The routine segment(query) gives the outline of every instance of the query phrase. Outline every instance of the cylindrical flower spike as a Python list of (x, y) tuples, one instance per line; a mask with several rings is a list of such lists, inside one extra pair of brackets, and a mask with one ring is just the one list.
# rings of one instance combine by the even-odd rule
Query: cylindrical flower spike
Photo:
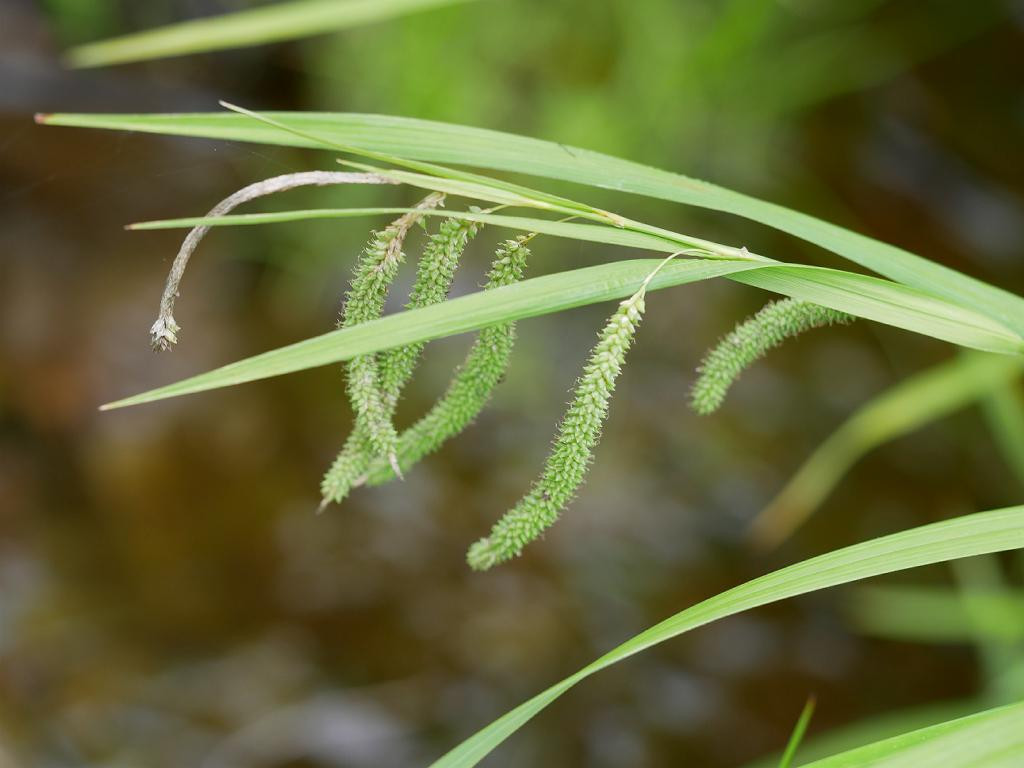
[[(426, 415), (399, 436), (398, 461), (402, 471), (407, 470), (423, 457), (436, 450), (448, 439), (462, 431), (473, 421), (489, 400), (493, 390), (505, 374), (515, 339), (515, 322), (506, 322), (483, 329), (453, 378), (446, 392)], [(526, 244), (533, 235), (527, 235), (503, 243), (498, 249), (484, 290), (491, 290), (517, 282), (522, 278), (530, 251)], [(396, 477), (393, 469), (385, 462), (376, 459), (371, 465), (366, 480), (371, 485), (377, 485)]]
[(844, 312), (797, 299), (785, 299), (769, 303), (753, 316), (742, 322), (707, 354), (698, 370), (699, 376), (692, 389), (691, 402), (695, 411), (705, 415), (714, 412), (723, 402), (731, 386), (744, 370), (762, 356), (788, 339), (810, 329), (838, 324), (848, 324), (857, 318)]
[[(476, 235), (479, 225), (471, 221), (451, 219), (443, 219), (437, 233), (431, 237), (418, 266), (416, 281), (410, 293), (406, 309), (416, 309), (440, 303), (447, 299), (459, 261), (470, 239)], [(402, 391), (414, 372), (425, 344), (421, 341), (381, 352), (381, 383), (383, 396), (394, 408)]]
[[(477, 233), (478, 225), (473, 222), (445, 218), (439, 228), (439, 232), (431, 237), (418, 265), (416, 281), (411, 291), (407, 309), (416, 309), (444, 301), (447, 296), (459, 261), (467, 243)], [(322, 505), (341, 502), (356, 483), (363, 478), (374, 459), (382, 454), (373, 451), (363, 438), (358, 426), (349, 437), (322, 481), (321, 488), (323, 499)], [(386, 412), (389, 425), (401, 392), (414, 371), (424, 344), (416, 343), (382, 352), (378, 359), (381, 404)]]
[[(444, 194), (432, 193), (419, 203), (413, 211), (400, 217), (382, 232), (374, 234), (356, 265), (351, 286), (346, 298), (339, 327), (347, 327), (369, 321), (381, 315), (389, 290), (404, 256), (402, 250), (407, 232), (422, 216), (421, 212), (442, 205)], [(355, 426), (353, 432), (358, 444), (374, 455), (386, 457), (397, 468), (396, 448), (397, 436), (381, 388), (377, 356), (373, 353), (352, 358), (348, 366), (348, 395), (355, 413)], [(338, 457), (324, 481), (324, 485), (341, 487), (346, 481), (345, 470), (350, 463)]]
[(571, 501), (584, 478), (608, 411), (609, 401), (626, 356), (644, 312), (645, 283), (633, 296), (621, 303), (604, 328), (577, 384), (573, 399), (560, 425), (558, 434), (542, 475), (523, 499), (494, 525), (489, 536), (478, 541), (470, 547), (466, 560), (473, 569), (483, 570), (520, 555), (524, 547), (555, 522), (563, 508)]

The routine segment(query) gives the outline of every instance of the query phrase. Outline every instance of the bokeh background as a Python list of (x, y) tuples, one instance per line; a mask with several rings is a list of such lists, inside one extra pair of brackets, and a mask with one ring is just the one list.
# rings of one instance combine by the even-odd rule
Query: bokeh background
[[(798, 339), (749, 372), (719, 415), (696, 418), (685, 397), (701, 352), (768, 297), (736, 283), (699, 284), (653, 295), (587, 486), (556, 528), (520, 560), (480, 576), (464, 567), (464, 550), (523, 492), (538, 470), (574, 379), (609, 306), (524, 321), (509, 377), (478, 424), (395, 485), (355, 493), (343, 506), (317, 517), (318, 479), (351, 425), (338, 366), (124, 411), (98, 413), (98, 404), (330, 329), (355, 255), (374, 222), (342, 221), (214, 231), (197, 254), (178, 303), (183, 341), (172, 355), (152, 355), (146, 337), (180, 232), (125, 233), (126, 222), (201, 213), (241, 185), (286, 171), (332, 167), (331, 156), (298, 150), (33, 126), (33, 111), (208, 111), (222, 98), (256, 108), (381, 112), (473, 124), (580, 145), (709, 179), (846, 225), (1018, 292), (1024, 291), (1024, 8), (1017, 2), (749, 0), (485, 0), (299, 42), (88, 71), (64, 69), (60, 54), (75, 43), (246, 6), (238, 0), (0, 0), (0, 766), (421, 766), (522, 700), (672, 612), (771, 569), (872, 536), (1020, 500), (1021, 490), (976, 411), (965, 411), (870, 454), (798, 534), (774, 553), (751, 550), (746, 526), (811, 450), (861, 404), (910, 374), (956, 354), (947, 344), (864, 322)], [(812, 736), (893, 712), (983, 695), (992, 683), (984, 652), (971, 642), (926, 643), (869, 635), (848, 618), (846, 590), (832, 590), (713, 624), (604, 672), (563, 698), (491, 757), (487, 765), (736, 766), (782, 747), (808, 694), (818, 695)], [(589, 203), (787, 260), (837, 263), (810, 245), (731, 217), (588, 189), (570, 191)], [(432, 344), (400, 415), (409, 420), (434, 400), (470, 341), (463, 337)], [(408, 203), (404, 190), (300, 190), (250, 209)], [(532, 275), (627, 256), (611, 247), (538, 239)], [(499, 232), (476, 240), (455, 292), (475, 290)], [(949, 587), (959, 578), (947, 565), (903, 574), (886, 582)], [(1020, 562), (994, 563), (1019, 584)]]

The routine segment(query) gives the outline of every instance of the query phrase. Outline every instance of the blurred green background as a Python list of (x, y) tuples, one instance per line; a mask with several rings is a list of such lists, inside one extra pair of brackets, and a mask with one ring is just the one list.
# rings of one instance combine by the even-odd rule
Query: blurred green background
[[(883, 448), (861, 462), (805, 528), (776, 553), (751, 551), (745, 527), (809, 452), (858, 406), (900, 379), (955, 354), (947, 345), (868, 323), (807, 335), (748, 372), (721, 413), (700, 420), (685, 401), (701, 353), (768, 297), (737, 284), (700, 284), (653, 295), (587, 486), (559, 525), (519, 561), (479, 576), (464, 567), (463, 552), (525, 489), (539, 468), (570, 389), (608, 306), (523, 322), (509, 378), (477, 425), (396, 485), (358, 492), (341, 507), (317, 517), (318, 480), (351, 424), (337, 366), (106, 415), (96, 405), (329, 329), (369, 222), (342, 221), (213, 232), (197, 254), (177, 306), (183, 341), (173, 355), (153, 356), (146, 337), (180, 232), (125, 233), (127, 222), (201, 213), (238, 187), (270, 175), (333, 165), (331, 156), (279, 148), (34, 127), (32, 111), (210, 111), (219, 97), (254, 108), (387, 112), (518, 132), (612, 153), (734, 187), (879, 237), (1019, 293), (1024, 291), (1024, 9), (1019, 2), (699, 0), (482, 0), (305, 41), (81, 72), (63, 69), (60, 53), (74, 43), (247, 6), (234, 0), (0, 0), (0, 766), (421, 766), (512, 706), (670, 613), (773, 568), (885, 532), (1020, 501), (1021, 490), (976, 411), (966, 411)], [(1021, 697), (1022, 562), (1011, 558), (914, 571), (870, 585), (803, 598), (715, 624), (607, 671), (558, 702), (492, 757), (487, 765), (736, 766), (782, 747), (808, 693), (819, 698), (811, 737), (883, 714), (981, 697)], [(765, 228), (716, 214), (589, 189), (572, 194), (638, 218), (788, 260), (832, 264), (827, 253)], [(458, 337), (433, 344), (401, 411), (408, 420), (432, 403), (469, 342)], [(295, 191), (261, 206), (404, 204), (413, 199), (401, 189)], [(625, 255), (613, 248), (539, 239), (532, 275)], [(968, 588), (996, 595), (977, 610), (999, 614), (975, 633), (928, 625)], [(499, 232), (476, 240), (455, 291), (475, 290)]]

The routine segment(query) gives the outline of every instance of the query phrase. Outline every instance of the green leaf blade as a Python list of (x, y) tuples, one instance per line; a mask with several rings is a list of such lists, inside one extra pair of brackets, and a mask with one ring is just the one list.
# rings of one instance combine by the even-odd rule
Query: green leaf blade
[[(342, 144), (414, 159), (516, 172), (657, 198), (738, 215), (802, 238), (891, 279), (969, 307), (1024, 335), (1024, 299), (904, 250), (807, 215), (709, 183), (615, 157), (562, 144), (488, 130), (415, 119), (376, 115), (341, 113), (276, 113), (266, 115), (290, 126)], [(38, 117), (46, 124), (136, 131), (317, 148), (318, 143), (237, 114), (203, 113), (168, 115), (109, 115), (58, 114)]]
[[(117, 408), (244, 383), (350, 359), (354, 356), (471, 331), (501, 322), (521, 319), (629, 296), (661, 261), (652, 259), (639, 259), (596, 266), (535, 278), (491, 291), (481, 291), (426, 308), (402, 312), (355, 326), (337, 330), (243, 360), (149, 392), (105, 405), (103, 409)], [(753, 262), (722, 260), (681, 260), (667, 265), (651, 283), (650, 290), (707, 279), (756, 266)]]
[(815, 699), (812, 695), (807, 701), (800, 715), (782, 756), (779, 762), (778, 768), (791, 768), (796, 752), (801, 744), (815, 709)]
[[(451, 210), (423, 211), (423, 215), (468, 220), (524, 232), (532, 232), (581, 241), (608, 244), (667, 253), (674, 253), (687, 246), (698, 248), (704, 241), (690, 240), (682, 235), (672, 240), (643, 232), (611, 226), (525, 217)], [(129, 225), (129, 229), (138, 231), (170, 229), (200, 226), (210, 227), (251, 226), (275, 223), (289, 223), (301, 221), (342, 219), (369, 216), (402, 214), (413, 210), (408, 208), (349, 208), (345, 209), (313, 209), (247, 214), (233, 214), (215, 217), (194, 217), (142, 222)]]
[[(118, 408), (248, 382), (317, 367), (401, 345), (422, 342), (479, 329), (496, 323), (518, 320), (630, 296), (661, 262), (653, 259), (634, 259), (538, 277), (492, 291), (474, 293), (426, 308), (402, 312), (348, 328), (336, 330), (210, 371), (170, 385), (106, 405), (104, 409)], [(785, 270), (787, 275), (776, 287), (797, 298), (809, 298), (832, 307), (964, 345), (1020, 354), (1024, 343), (995, 324), (989, 333), (978, 329), (988, 321), (983, 317), (967, 327), (932, 322), (948, 305), (941, 300), (923, 298), (914, 290), (874, 278), (822, 268), (728, 259), (685, 259), (666, 264), (648, 285), (648, 291), (719, 277), (735, 278), (754, 271)], [(949, 311), (957, 314), (970, 312), (954, 306)]]
[(949, 721), (877, 742), (808, 764), (804, 768), (1016, 768), (1024, 763), (1024, 703), (1016, 703)]
[(892, 572), (955, 559), (1024, 547), (1024, 505), (966, 516), (898, 533), (845, 548), (779, 570), (717, 595), (677, 614), (632, 638), (581, 670), (522, 704), (480, 731), (434, 763), (432, 768), (467, 768), (474, 765), (550, 703), (586, 677), (643, 650), (713, 621), (764, 605), (827, 588)]
[(889, 388), (860, 408), (807, 458), (785, 486), (755, 519), (751, 528), (752, 539), (761, 547), (775, 547), (806, 521), (856, 462), (867, 453), (880, 445), (920, 428), (974, 402), (1020, 376), (1024, 371), (1024, 357), (968, 354), (919, 373)]
[(67, 58), (72, 66), (83, 68), (104, 66), (276, 42), (382, 21), (403, 15), (467, 1), (463, 0), (294, 0), (218, 16), (179, 23), (79, 46), (69, 52)]

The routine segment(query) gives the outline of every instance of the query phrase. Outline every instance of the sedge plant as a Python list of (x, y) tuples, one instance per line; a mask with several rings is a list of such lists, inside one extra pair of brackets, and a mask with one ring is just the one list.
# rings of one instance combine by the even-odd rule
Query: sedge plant
[[(273, 222), (397, 215), (394, 223), (373, 235), (357, 263), (340, 328), (107, 406), (124, 407), (346, 361), (356, 426), (322, 486), (325, 502), (343, 499), (353, 488), (397, 479), (475, 420), (508, 367), (518, 321), (589, 304), (618, 301), (585, 365), (538, 480), (467, 554), (470, 566), (483, 570), (516, 557), (558, 518), (584, 480), (646, 305), (658, 291), (720, 277), (783, 296), (740, 325), (706, 356), (695, 377), (681, 374), (681, 392), (691, 387), (693, 406), (702, 413), (716, 410), (741, 372), (774, 347), (804, 331), (860, 319), (889, 325), (982, 353), (1010, 378), (1024, 358), (1024, 299), (926, 259), (812, 217), (697, 180), (564, 145), (465, 127), (374, 115), (279, 113), (264, 115), (233, 107), (229, 115), (45, 115), (38, 119), (48, 124), (125, 129), (311, 147), (340, 155), (346, 171), (369, 180), (414, 188), (429, 196), (414, 208), (302, 210), (240, 215), (218, 207), (207, 217), (150, 222), (135, 228), (250, 226)], [(776, 601), (906, 568), (1024, 547), (1024, 508), (1012, 507), (950, 520), (850, 546), (776, 571), (691, 606), (636, 636), (488, 725), (434, 763), (445, 768), (474, 765), (553, 701), (592, 674), (656, 644), (715, 620)], [(555, 194), (445, 163), (602, 187), (735, 214), (801, 237), (875, 274), (778, 261), (747, 249), (674, 231)], [(1024, 708), (1012, 703), (913, 731), (814, 763), (821, 768), (844, 765), (1007, 765), (1024, 754)], [(393, 413), (425, 342), (471, 330), (479, 336), (440, 400), (406, 431), (393, 426)], [(525, 265), (548, 236), (654, 252), (662, 258), (634, 258), (524, 279)], [(499, 247), (484, 290), (448, 299), (452, 278), (473, 233), (480, 225), (518, 232)], [(416, 283), (404, 311), (382, 316), (383, 302), (405, 252), (405, 236), (414, 221), (441, 220), (418, 260)], [(469, 202), (464, 211), (450, 205), (455, 198)], [(975, 763), (947, 759), (967, 754)], [(996, 387), (974, 387), (990, 395)]]

